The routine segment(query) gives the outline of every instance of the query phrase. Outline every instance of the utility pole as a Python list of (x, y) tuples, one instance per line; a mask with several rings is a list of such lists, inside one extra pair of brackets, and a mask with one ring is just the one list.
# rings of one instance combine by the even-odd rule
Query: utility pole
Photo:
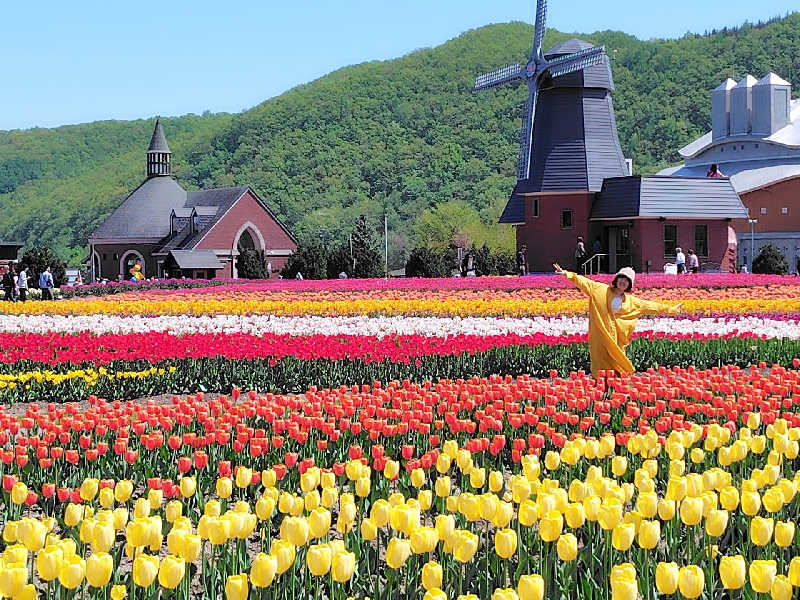
[(387, 280), (389, 276), (388, 267), (388, 217), (386, 212), (384, 212), (384, 227), (385, 249), (385, 277)]
[(754, 256), (754, 225), (758, 223), (758, 219), (748, 219), (748, 223), (750, 224), (751, 230), (751, 246), (750, 267), (749, 269), (752, 274), (753, 261), (755, 257)]
[(355, 269), (355, 258), (353, 254), (353, 240), (352, 231), (349, 237), (350, 243), (350, 255), (352, 266), (353, 272)]

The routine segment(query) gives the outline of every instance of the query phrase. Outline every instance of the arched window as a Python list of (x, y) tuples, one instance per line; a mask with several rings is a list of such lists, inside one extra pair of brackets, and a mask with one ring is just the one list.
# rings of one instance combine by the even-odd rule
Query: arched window
[(251, 234), (249, 230), (244, 230), (241, 234), (238, 241), (237, 248), (239, 252), (249, 249), (256, 249), (256, 245)]
[(143, 255), (135, 250), (129, 250), (123, 254), (120, 260), (120, 273), (123, 280), (128, 280), (131, 276), (130, 270), (139, 262), (141, 265), (141, 274), (146, 277), (145, 268), (145, 263)]

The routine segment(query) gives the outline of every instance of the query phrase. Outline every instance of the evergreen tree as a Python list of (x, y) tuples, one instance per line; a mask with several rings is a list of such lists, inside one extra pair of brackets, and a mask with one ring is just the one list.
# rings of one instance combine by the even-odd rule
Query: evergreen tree
[(251, 248), (247, 248), (240, 252), (236, 263), (237, 273), (240, 278), (251, 279), (266, 279), (268, 276), (266, 269), (266, 262), (263, 250), (258, 250)]
[(760, 252), (753, 261), (752, 268), (752, 273), (765, 274), (777, 274), (782, 275), (788, 273), (788, 264), (785, 257), (777, 248), (770, 244), (763, 247)]
[(356, 220), (353, 231), (353, 240), (352, 244), (353, 250), (353, 257), (355, 265), (353, 269), (353, 277), (358, 278), (369, 278), (380, 277), (384, 275), (384, 263), (380, 255), (376, 249), (378, 245), (378, 241), (374, 232), (369, 225), (365, 215), (361, 214)]
[(346, 273), (350, 278), (353, 273), (353, 267), (350, 253), (349, 244), (340, 244), (334, 248), (327, 258), (327, 265), (326, 270), (328, 279), (335, 279), (339, 277), (342, 272)]
[(19, 269), (25, 268), (27, 271), (29, 286), (38, 288), (39, 278), (40, 274), (48, 267), (50, 267), (55, 287), (59, 287), (66, 282), (66, 264), (48, 247), (38, 246), (34, 246), (25, 250), (19, 264)]
[(327, 253), (325, 248), (321, 243), (312, 241), (299, 244), (281, 271), (281, 275), (286, 279), (296, 278), (298, 272), (305, 279), (325, 279), (327, 274)]
[(451, 277), (453, 261), (449, 251), (444, 252), (436, 251), (426, 247), (417, 247), (412, 250), (406, 263), (405, 272), (406, 277), (422, 277), (426, 278), (441, 277)]

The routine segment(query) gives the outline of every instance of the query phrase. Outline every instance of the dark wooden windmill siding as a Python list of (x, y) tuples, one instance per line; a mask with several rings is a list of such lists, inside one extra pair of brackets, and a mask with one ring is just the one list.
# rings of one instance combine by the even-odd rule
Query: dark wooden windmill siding
[(594, 89), (586, 89), (583, 95), (583, 106), (588, 188), (591, 191), (600, 191), (604, 178), (627, 175), (627, 169), (619, 142), (615, 121), (611, 96), (604, 90)]

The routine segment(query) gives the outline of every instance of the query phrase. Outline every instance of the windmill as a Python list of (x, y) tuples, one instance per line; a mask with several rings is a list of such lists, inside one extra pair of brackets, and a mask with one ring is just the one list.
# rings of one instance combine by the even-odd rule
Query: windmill
[(530, 176), (530, 161), (536, 105), (540, 89), (546, 80), (576, 72), (601, 63), (605, 60), (604, 47), (591, 47), (563, 56), (548, 60), (543, 54), (541, 46), (546, 29), (547, 0), (537, 0), (533, 45), (528, 63), (523, 67), (517, 63), (477, 77), (475, 83), (474, 92), (521, 80), (526, 81), (529, 91), (522, 127), (518, 165), (518, 180), (527, 180)]

